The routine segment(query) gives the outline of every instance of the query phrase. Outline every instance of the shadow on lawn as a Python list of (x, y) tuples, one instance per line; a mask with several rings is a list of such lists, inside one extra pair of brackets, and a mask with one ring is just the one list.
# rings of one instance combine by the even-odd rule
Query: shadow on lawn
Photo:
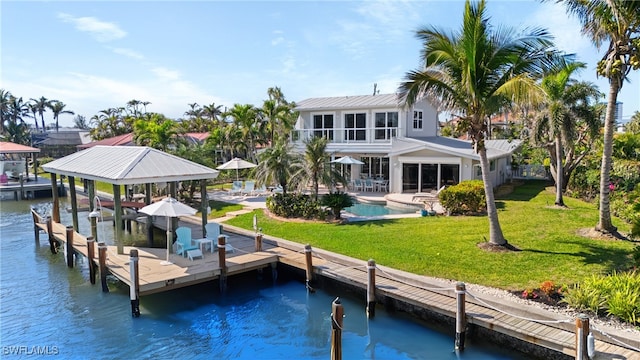
[(500, 197), (500, 199), (516, 201), (528, 201), (536, 197), (540, 193), (544, 191), (549, 182), (544, 180), (527, 180), (519, 185), (515, 185), (514, 190), (510, 193)]
[(581, 250), (577, 252), (561, 252), (524, 248), (521, 249), (522, 252), (528, 252), (555, 255), (566, 255), (581, 258), (581, 262), (585, 264), (600, 264), (604, 265), (607, 272), (610, 272), (614, 270), (627, 270), (631, 265), (629, 257), (630, 251), (622, 249), (612, 249), (601, 246), (595, 241), (588, 243), (574, 241), (570, 241), (566, 243), (580, 245)]

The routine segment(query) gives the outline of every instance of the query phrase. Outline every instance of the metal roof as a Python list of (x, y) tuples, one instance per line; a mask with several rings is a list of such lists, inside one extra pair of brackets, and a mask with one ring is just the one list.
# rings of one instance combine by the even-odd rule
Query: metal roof
[(296, 103), (295, 111), (331, 110), (350, 109), (377, 108), (397, 108), (403, 106), (396, 94), (379, 94), (377, 95), (345, 96), (337, 97), (309, 98)]
[(0, 153), (8, 154), (21, 153), (39, 153), (40, 149), (27, 146), (10, 142), (0, 142)]
[[(475, 160), (479, 160), (479, 156), (472, 147), (472, 142), (468, 140), (462, 140), (448, 137), (438, 136), (430, 136), (432, 137), (412, 138), (404, 138), (401, 140), (414, 142), (416, 145), (405, 148), (397, 152), (391, 152), (390, 155), (399, 155), (423, 149), (429, 149), (463, 157)], [(512, 153), (521, 145), (522, 141), (516, 139), (512, 140), (485, 140), (485, 144), (487, 152), (487, 158), (490, 160), (502, 157)]]
[(149, 147), (129, 146), (94, 146), (48, 163), (42, 166), (45, 171), (58, 174), (122, 185), (208, 179), (216, 178), (220, 172), (210, 168), (170, 154)]

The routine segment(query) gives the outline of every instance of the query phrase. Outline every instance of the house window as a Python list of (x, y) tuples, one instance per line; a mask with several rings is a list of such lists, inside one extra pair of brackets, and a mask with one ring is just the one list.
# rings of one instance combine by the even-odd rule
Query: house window
[(393, 137), (397, 136), (398, 118), (398, 112), (380, 112), (375, 114), (375, 140), (388, 140)]
[(496, 170), (496, 164), (495, 160), (491, 160), (490, 163), (490, 171), (492, 172)]
[(356, 113), (354, 114), (345, 114), (345, 140), (349, 140), (362, 141), (366, 140), (366, 113)]
[(413, 115), (413, 129), (422, 129), (423, 127), (423, 112), (420, 110), (414, 110)]
[(328, 140), (333, 140), (333, 136), (334, 130), (333, 131), (334, 123), (334, 116), (331, 114), (321, 114), (317, 115), (313, 115), (314, 136), (319, 137), (324, 137), (330, 139)]

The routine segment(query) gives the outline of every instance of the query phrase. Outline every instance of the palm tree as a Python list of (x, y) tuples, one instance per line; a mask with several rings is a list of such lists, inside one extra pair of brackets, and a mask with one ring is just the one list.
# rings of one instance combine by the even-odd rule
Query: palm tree
[(298, 167), (300, 163), (299, 156), (293, 152), (289, 144), (285, 142), (278, 142), (271, 147), (266, 149), (260, 156), (260, 161), (255, 169), (255, 175), (259, 185), (266, 184), (264, 185), (276, 184), (281, 186), (283, 190), (283, 194), (287, 194), (288, 185), (294, 169)]
[(24, 102), (22, 97), (18, 98), (12, 95), (9, 100), (8, 109), (8, 123), (16, 125), (24, 122), (23, 116), (28, 116), (29, 109), (28, 104)]
[(1, 135), (4, 131), (4, 125), (8, 112), (9, 103), (12, 96), (10, 92), (3, 89), (0, 89), (0, 133)]
[(39, 127), (38, 120), (36, 115), (38, 114), (38, 108), (35, 104), (30, 102), (31, 103), (27, 103), (27, 105), (29, 109), (33, 115), (32, 115), (34, 119), (36, 131), (39, 131)]
[(135, 121), (133, 126), (134, 130), (134, 142), (138, 145), (147, 146), (164, 151), (166, 151), (171, 146), (176, 144), (176, 125), (174, 121), (165, 117), (161, 114), (151, 113)]
[(326, 137), (313, 137), (305, 143), (305, 150), (300, 168), (296, 170), (292, 177), (292, 182), (301, 190), (305, 188), (311, 180), (312, 186), (313, 198), (317, 201), (318, 197), (319, 185), (322, 184), (332, 187), (336, 182), (346, 183), (341, 175), (330, 165), (330, 155), (326, 151), (328, 140)]
[(256, 145), (260, 136), (260, 130), (257, 112), (254, 106), (250, 104), (235, 104), (225, 115), (229, 116), (233, 119), (233, 123), (240, 132), (242, 141), (239, 145), (244, 149), (249, 160), (255, 162), (256, 157), (255, 155)]
[(74, 112), (69, 110), (65, 110), (63, 109), (67, 106), (62, 102), (57, 100), (53, 100), (51, 105), (50, 108), (53, 113), (54, 121), (55, 119), (56, 132), (60, 131), (59, 130), (59, 115), (64, 114), (74, 115)]
[(640, 1), (610, 0), (556, 0), (556, 2), (565, 4), (569, 13), (577, 16), (582, 25), (582, 32), (591, 38), (592, 42), (599, 48), (603, 43), (608, 43), (608, 48), (597, 67), (597, 74), (607, 78), (610, 84), (605, 118), (603, 152), (601, 165), (600, 188), (599, 221), (595, 229), (604, 232), (614, 232), (618, 229), (612, 224), (610, 209), (610, 195), (609, 191), (610, 173), (612, 165), (613, 135), (615, 124), (615, 110), (618, 94), (631, 69), (637, 70), (640, 66)]
[(34, 99), (32, 98), (30, 99), (34, 104), (37, 107), (39, 115), (40, 115), (41, 119), (42, 130), (45, 131), (46, 129), (45, 123), (43, 115), (47, 108), (51, 108), (52, 104), (53, 101), (51, 100), (46, 99), (45, 97), (42, 97), (38, 99)]
[(485, 135), (487, 131), (486, 117), (496, 113), (500, 108), (510, 106), (512, 101), (520, 102), (531, 101), (539, 92), (534, 80), (533, 75), (542, 73), (552, 45), (551, 38), (545, 30), (535, 29), (526, 34), (520, 35), (510, 29), (502, 27), (492, 30), (485, 15), (485, 1), (480, 1), (477, 5), (466, 1), (462, 27), (457, 33), (450, 34), (433, 27), (418, 29), (417, 36), (423, 43), (421, 57), (424, 63), (424, 68), (407, 73), (399, 89), (401, 97), (409, 107), (424, 96), (431, 96), (445, 109), (459, 113), (460, 120), (459, 127), (469, 133), (474, 149), (479, 155), (486, 198), (490, 232), (490, 243), (494, 245), (506, 245), (507, 243), (500, 226), (492, 187), (485, 143)]
[[(545, 142), (544, 146), (548, 148), (552, 159), (551, 170), (556, 183), (556, 197), (555, 204), (564, 208), (563, 191), (566, 187), (571, 172), (588, 151), (584, 151), (579, 157), (575, 158), (575, 145), (580, 119), (586, 125), (583, 133), (592, 142), (600, 127), (597, 115), (591, 105), (592, 101), (597, 99), (600, 95), (595, 85), (583, 82), (577, 82), (571, 79), (573, 73), (586, 67), (586, 64), (579, 62), (567, 62), (564, 66), (545, 75), (541, 82), (541, 86), (544, 92), (545, 98), (539, 112), (535, 130), (536, 140)], [(567, 150), (565, 157), (565, 146)]]

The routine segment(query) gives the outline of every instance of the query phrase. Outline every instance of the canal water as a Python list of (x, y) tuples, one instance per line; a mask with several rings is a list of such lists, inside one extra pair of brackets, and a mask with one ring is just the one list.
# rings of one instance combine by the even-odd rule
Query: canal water
[[(40, 245), (35, 245), (33, 225), (29, 210), (31, 203), (40, 206), (41, 201), (0, 201), (0, 358), (54, 357), (68, 359), (110, 359), (133, 358), (186, 359), (330, 359), (331, 303), (337, 296), (341, 297), (345, 313), (342, 342), (344, 359), (524, 359), (521, 353), (510, 353), (489, 344), (482, 344), (471, 339), (463, 353), (453, 352), (454, 330), (439, 331), (399, 313), (388, 313), (378, 308), (375, 319), (367, 321), (364, 310), (365, 300), (336, 293), (327, 288), (309, 295), (300, 279), (288, 279), (283, 274), (275, 284), (266, 270), (264, 279), (258, 279), (255, 273), (229, 279), (227, 292), (221, 295), (215, 282), (143, 297), (141, 301), (141, 318), (132, 318), (127, 287), (115, 281), (109, 282), (110, 293), (102, 293), (100, 285), (89, 284), (87, 263), (77, 263), (73, 270), (66, 267), (63, 254), (51, 255), (45, 235), (40, 235)], [(61, 211), (62, 223), (71, 224), (70, 214)], [(81, 231), (89, 232), (86, 217), (81, 216)]]

